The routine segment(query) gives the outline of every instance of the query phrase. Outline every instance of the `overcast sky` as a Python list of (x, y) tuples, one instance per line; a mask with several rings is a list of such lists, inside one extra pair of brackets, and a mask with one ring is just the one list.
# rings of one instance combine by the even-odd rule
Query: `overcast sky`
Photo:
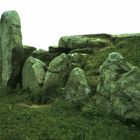
[(140, 0), (0, 0), (0, 15), (5, 11), (11, 10), (15, 10), (19, 13), (21, 20), (22, 31), (23, 37), (23, 44), (34, 46), (38, 48), (46, 49), (52, 45), (57, 45), (58, 41), (61, 36), (68, 35), (84, 34), (105, 33), (117, 34), (126, 33), (136, 33), (140, 32)]

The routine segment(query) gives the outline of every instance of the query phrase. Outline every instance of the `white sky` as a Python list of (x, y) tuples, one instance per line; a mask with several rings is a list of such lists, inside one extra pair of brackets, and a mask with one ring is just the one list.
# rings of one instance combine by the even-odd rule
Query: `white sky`
[(20, 16), (21, 20), (22, 31), (23, 37), (23, 44), (34, 46), (38, 48), (46, 49), (52, 45), (57, 45), (58, 41), (61, 36), (68, 35), (84, 34), (105, 33), (117, 34), (124, 33), (136, 33), (140, 32), (140, 0), (0, 0), (0, 15), (5, 11), (12, 10), (17, 10)]

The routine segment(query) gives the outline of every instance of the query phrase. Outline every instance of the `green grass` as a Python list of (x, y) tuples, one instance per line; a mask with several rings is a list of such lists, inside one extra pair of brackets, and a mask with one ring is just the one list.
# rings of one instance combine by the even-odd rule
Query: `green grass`
[[(64, 100), (60, 98), (56, 98), (54, 102), (44, 105), (37, 105), (30, 102), (25, 102), (26, 96), (16, 92), (12, 94), (12, 93), (8, 95), (4, 93), (4, 94), (0, 96), (0, 140), (94, 140), (132, 140), (136, 140), (140, 139), (140, 130), (137, 128), (132, 126), (128, 126), (125, 124), (120, 122), (119, 120), (104, 116), (96, 116), (93, 111), (89, 111), (90, 107), (88, 109), (86, 101), (80, 105), (72, 103), (68, 103)], [(92, 100), (88, 101), (89, 105), (92, 105)], [(86, 111), (84, 110), (86, 106)]]

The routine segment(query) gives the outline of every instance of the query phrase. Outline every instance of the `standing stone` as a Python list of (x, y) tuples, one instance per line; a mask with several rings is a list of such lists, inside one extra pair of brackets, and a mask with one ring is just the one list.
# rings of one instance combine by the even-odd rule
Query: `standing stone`
[(54, 91), (58, 88), (62, 88), (66, 82), (69, 72), (69, 61), (68, 56), (64, 53), (62, 54), (57, 57), (53, 59), (49, 65), (48, 70), (45, 77), (45, 80), (43, 88), (44, 93), (48, 94), (47, 93), (47, 92)]
[[(16, 85), (19, 80), (19, 74), (21, 69), (22, 57), (22, 39), (21, 30), (20, 19), (18, 13), (15, 11), (6, 11), (8, 12), (4, 12), (1, 17), (1, 34), (0, 51), (0, 65), (2, 62), (2, 75), (2, 82), (4, 86), (16, 87)], [(0, 71), (1, 73), (1, 69)]]
[(103, 95), (108, 96), (110, 89), (112, 89), (112, 84), (113, 84), (125, 73), (129, 71), (130, 71), (132, 66), (127, 62), (125, 62), (124, 58), (121, 54), (117, 52), (112, 52), (114, 53), (110, 53), (108, 57), (102, 65), (101, 64), (100, 71), (100, 81), (97, 88), (98, 92)]
[(70, 73), (69, 78), (68, 80), (64, 91), (66, 95), (66, 99), (70, 101), (73, 101), (80, 100), (84, 99), (90, 95), (91, 91), (90, 86), (89, 88), (88, 83), (87, 81), (83, 70), (78, 67), (74, 68)]
[(23, 67), (22, 74), (22, 79), (23, 89), (26, 89), (24, 90), (29, 89), (31, 92), (36, 93), (37, 93), (41, 91), (41, 88), (43, 85), (46, 71), (45, 73), (45, 65), (46, 67), (45, 63), (38, 59), (31, 57), (29, 57), (26, 61)]

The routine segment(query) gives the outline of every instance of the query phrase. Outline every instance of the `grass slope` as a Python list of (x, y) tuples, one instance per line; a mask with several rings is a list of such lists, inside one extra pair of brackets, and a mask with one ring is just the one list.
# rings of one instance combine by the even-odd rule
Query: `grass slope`
[(7, 95), (0, 97), (0, 140), (94, 140), (132, 140), (136, 140), (140, 139), (140, 130), (132, 126), (128, 126), (121, 122), (110, 117), (101, 116), (97, 116), (89, 112), (83, 112), (82, 109), (83, 105), (80, 106), (76, 104), (69, 104), (64, 102), (64, 100), (57, 98), (53, 103), (45, 105), (35, 105), (24, 102), (25, 96), (21, 95), (17, 95), (17, 92), (11, 95)]

